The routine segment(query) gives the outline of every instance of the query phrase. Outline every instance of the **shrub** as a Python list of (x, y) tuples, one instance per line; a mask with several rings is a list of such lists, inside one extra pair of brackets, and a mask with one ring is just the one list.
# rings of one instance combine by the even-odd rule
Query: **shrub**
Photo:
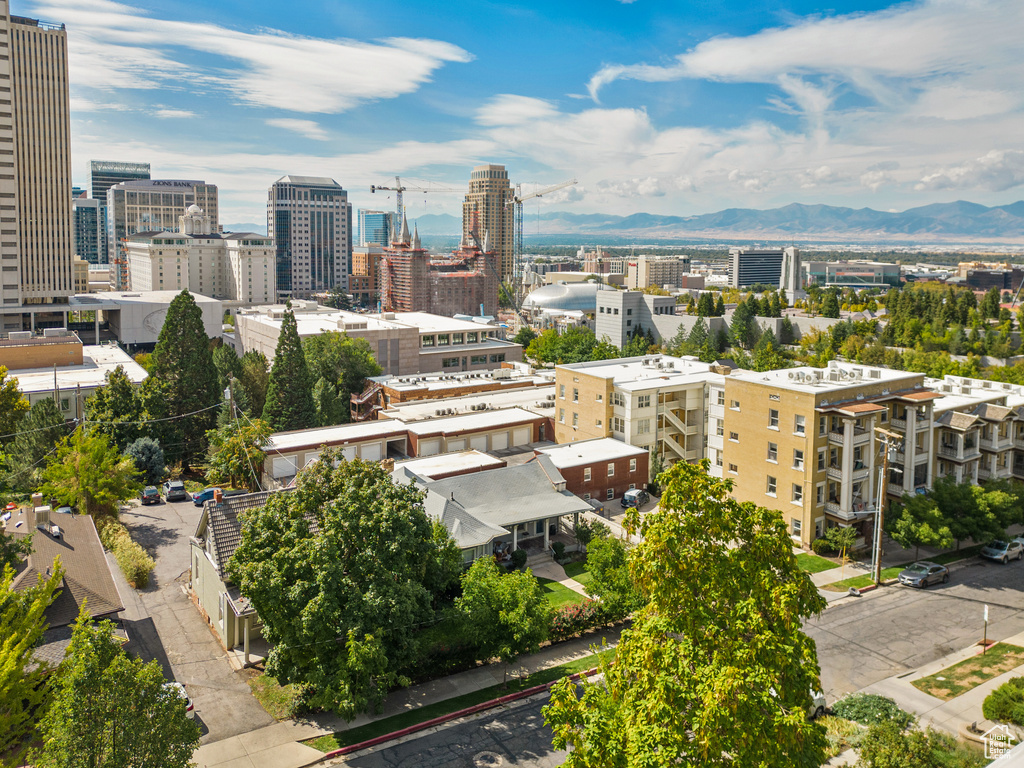
[(148, 485), (156, 485), (161, 481), (166, 471), (164, 452), (157, 441), (150, 437), (141, 437), (129, 444), (125, 451), (125, 455), (132, 458), (144, 483)]
[(846, 697), (836, 702), (831, 709), (834, 715), (866, 725), (871, 725), (890, 722), (897, 724), (901, 728), (907, 727), (913, 719), (912, 715), (904, 711), (890, 698), (874, 694), (865, 694), (857, 693)]
[(520, 548), (513, 551), (511, 555), (511, 563), (515, 569), (521, 569), (526, 565), (528, 558), (527, 552), (523, 549)]
[(820, 555), (829, 555), (836, 554), (837, 550), (833, 546), (831, 542), (823, 537), (815, 539), (811, 543), (811, 548), (814, 553)]
[(625, 618), (625, 613), (619, 610), (609, 610), (604, 604), (596, 600), (588, 599), (580, 603), (571, 603), (560, 606), (552, 610), (550, 619), (549, 638), (552, 642), (558, 642), (578, 635), (588, 630), (602, 626)]
[(125, 526), (113, 519), (100, 519), (99, 524), (99, 533), (102, 545), (113, 554), (127, 581), (133, 588), (143, 588), (148, 585), (149, 577), (155, 566), (154, 561), (139, 544), (132, 540), (128, 531)]
[(983, 703), (983, 713), (986, 719), (1024, 726), (1024, 677), (1017, 677), (1011, 679), (996, 689), (986, 697)]
[(564, 558), (565, 552), (565, 544), (560, 541), (555, 541), (552, 545), (555, 560), (560, 561)]

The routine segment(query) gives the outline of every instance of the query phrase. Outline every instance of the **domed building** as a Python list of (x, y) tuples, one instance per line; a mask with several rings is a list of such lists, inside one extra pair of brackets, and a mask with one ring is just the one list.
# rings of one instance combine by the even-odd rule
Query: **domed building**
[(588, 281), (587, 282), (559, 283), (543, 286), (534, 290), (524, 299), (522, 307), (526, 311), (533, 313), (538, 313), (546, 311), (578, 311), (593, 315), (596, 311), (596, 293), (606, 287), (596, 282)]

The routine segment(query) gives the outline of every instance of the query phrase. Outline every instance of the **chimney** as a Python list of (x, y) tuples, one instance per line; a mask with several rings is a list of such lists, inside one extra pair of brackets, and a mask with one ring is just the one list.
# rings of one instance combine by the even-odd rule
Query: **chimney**
[(215, 488), (213, 492), (213, 498), (214, 504), (219, 506), (223, 501), (223, 491), (219, 488)]
[(31, 503), (33, 508), (40, 507), (43, 505), (43, 494), (39, 493), (34, 493), (31, 497)]

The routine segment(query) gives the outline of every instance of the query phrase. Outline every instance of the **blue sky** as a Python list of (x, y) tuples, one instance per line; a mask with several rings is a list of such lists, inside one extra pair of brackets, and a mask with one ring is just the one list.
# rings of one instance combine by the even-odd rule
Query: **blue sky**
[[(900, 210), (917, 205), (963, 198), (994, 205), (1024, 198), (1024, 4), (1018, 0), (931, 0), (898, 4), (672, 0), (507, 3), (473, 2), (206, 1), (20, 0), (11, 12), (67, 23), (70, 53), (74, 179), (84, 184), (90, 159), (150, 161), (158, 178), (202, 178), (221, 187), (222, 223), (263, 221), (267, 186), (285, 173), (330, 175), (348, 189), (355, 207), (389, 207), (393, 202), (368, 190), (396, 176), (464, 190), (472, 164), (502, 162), (526, 189), (575, 177), (579, 185), (543, 199), (546, 208), (585, 212), (697, 214), (729, 207), (771, 207), (796, 201)], [(409, 215), (459, 211), (459, 194), (408, 195)]]

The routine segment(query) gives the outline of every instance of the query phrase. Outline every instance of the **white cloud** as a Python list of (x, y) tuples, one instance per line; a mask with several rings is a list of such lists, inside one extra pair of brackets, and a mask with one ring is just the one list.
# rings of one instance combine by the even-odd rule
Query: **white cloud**
[(919, 190), (931, 189), (970, 188), (994, 191), (1003, 191), (1024, 183), (1024, 150), (992, 150), (982, 157), (924, 175), (915, 188)]
[(329, 136), (322, 126), (315, 121), (311, 120), (287, 118), (274, 118), (264, 121), (269, 125), (299, 134), (307, 138), (322, 141), (329, 140)]
[[(472, 57), (462, 48), (439, 40), (396, 38), (372, 42), (301, 37), (274, 30), (247, 32), (207, 23), (156, 18), (140, 10), (109, 0), (95, 0), (86, 5), (74, 0), (42, 0), (33, 7), (39, 14), (61, 19), (69, 29), (69, 59), (73, 78), (81, 84), (109, 89), (126, 88), (175, 88), (186, 91), (218, 89), (244, 104), (311, 113), (340, 113), (366, 101), (395, 97), (415, 91), (447, 62), (468, 62)], [(217, 66), (197, 62), (196, 53), (217, 56)]]
[(156, 117), (163, 119), (192, 118), (196, 117), (196, 113), (190, 110), (170, 108), (158, 108), (154, 113)]

